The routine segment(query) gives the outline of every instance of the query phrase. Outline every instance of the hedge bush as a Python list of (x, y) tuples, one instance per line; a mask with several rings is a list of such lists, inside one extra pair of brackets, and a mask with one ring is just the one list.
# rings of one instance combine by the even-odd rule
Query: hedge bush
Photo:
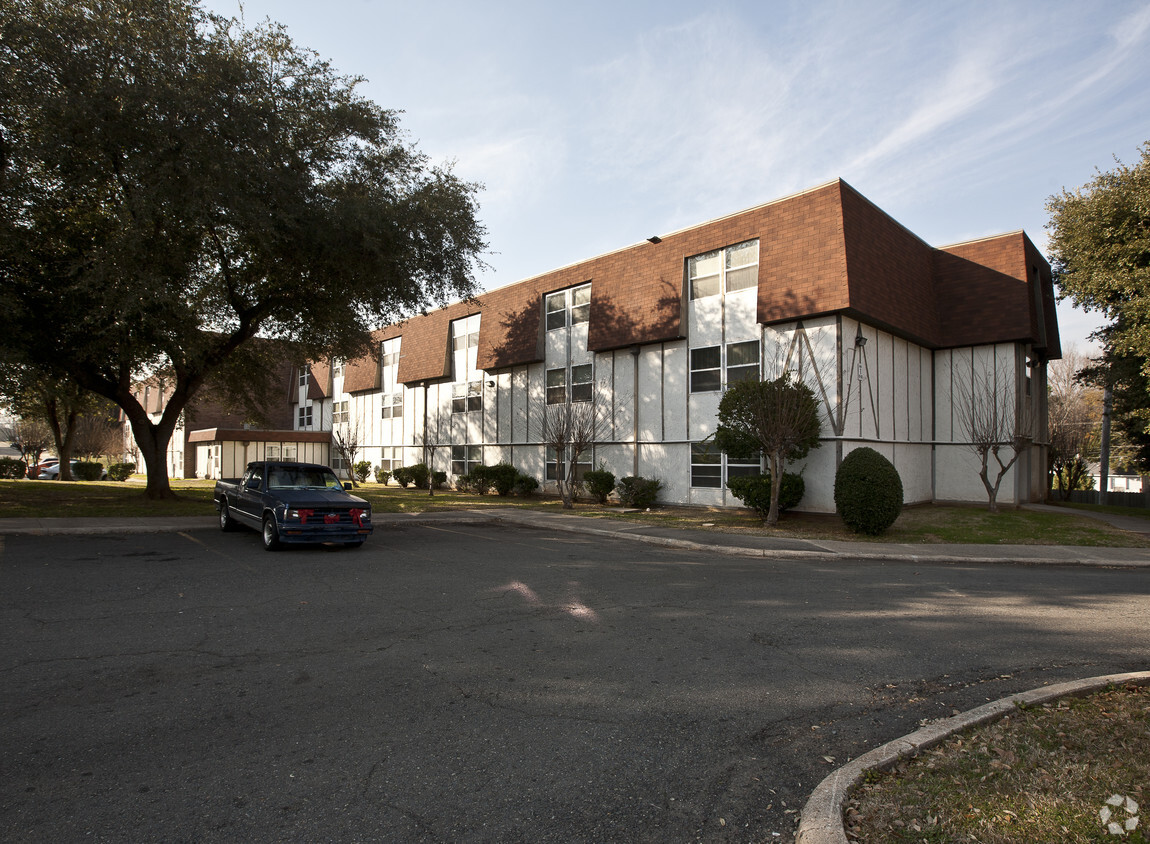
[(432, 485), (434, 489), (441, 489), (446, 484), (447, 478), (447, 472), (440, 470), (432, 472), (431, 477)]
[(656, 504), (659, 492), (663, 484), (657, 479), (647, 479), (640, 476), (628, 476), (620, 480), (615, 488), (624, 506), (645, 509), (652, 507)]
[(9, 457), (4, 457), (0, 459), (0, 478), (7, 479), (18, 479), (23, 477), (27, 470), (27, 467), (24, 461)]
[(583, 477), (583, 481), (588, 491), (598, 503), (605, 504), (609, 496), (615, 488), (616, 475), (605, 469), (599, 469), (586, 472)]
[(878, 535), (891, 526), (901, 513), (903, 501), (903, 487), (897, 470), (890, 461), (874, 449), (863, 447), (850, 452), (843, 460), (835, 476), (834, 497), (837, 511), (849, 528), (858, 533)]
[(392, 471), (392, 478), (404, 489), (413, 482), (413, 473), (411, 467), (398, 467)]
[[(754, 510), (763, 520), (767, 519), (770, 510), (771, 496), (771, 477), (768, 473), (756, 476), (746, 476), (731, 478), (728, 483), (728, 487), (734, 496), (739, 499), (748, 507)], [(778, 505), (780, 513), (797, 506), (805, 493), (805, 482), (800, 474), (784, 472), (781, 479)]]
[(99, 481), (103, 472), (103, 465), (98, 462), (88, 462), (80, 461), (75, 464), (73, 468), (73, 474), (77, 480), (86, 481)]
[(427, 465), (421, 462), (410, 466), (412, 482), (416, 488), (427, 489), (430, 471)]
[(527, 497), (534, 494), (538, 490), (540, 485), (538, 480), (532, 476), (524, 474), (518, 474), (515, 481), (514, 487), (514, 491), (516, 495)]
[(520, 473), (512, 464), (502, 462), (491, 467), (485, 467), (492, 486), (498, 495), (505, 497), (510, 495), (514, 489), (516, 479)]
[(353, 471), (356, 478), (359, 483), (365, 483), (371, 471), (371, 464), (367, 461), (359, 461), (354, 464)]
[(388, 484), (392, 476), (392, 472), (380, 466), (375, 469), (375, 479), (377, 483), (385, 485)]
[(124, 462), (112, 464), (108, 467), (108, 476), (109, 480), (120, 482), (126, 481), (136, 470), (136, 464), (131, 462)]

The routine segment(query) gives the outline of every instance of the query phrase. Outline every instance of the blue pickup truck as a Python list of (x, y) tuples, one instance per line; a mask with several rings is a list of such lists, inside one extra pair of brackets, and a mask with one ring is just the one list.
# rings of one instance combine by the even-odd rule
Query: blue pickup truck
[(350, 494), (329, 467), (317, 464), (290, 462), (257, 461), (249, 463), (242, 479), (216, 481), (214, 497), (221, 529), (228, 532), (242, 525), (261, 531), (264, 548), (272, 552), (285, 543), (339, 543), (349, 547), (360, 547), (372, 530), (370, 502)]

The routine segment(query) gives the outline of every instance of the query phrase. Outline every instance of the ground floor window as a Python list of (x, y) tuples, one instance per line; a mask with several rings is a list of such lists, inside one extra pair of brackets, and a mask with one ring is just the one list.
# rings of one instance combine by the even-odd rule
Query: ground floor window
[[(549, 446), (546, 451), (546, 480), (551, 481), (565, 480), (566, 466), (569, 462), (569, 458), (565, 454), (563, 464), (559, 463), (556, 450)], [(580, 455), (580, 459), (575, 466), (575, 476), (577, 481), (581, 482), (584, 474), (592, 468), (590, 452)]]
[(470, 473), (473, 468), (482, 464), (482, 446), (474, 445), (452, 445), (451, 450), (451, 473), (457, 477)]
[(751, 458), (736, 458), (725, 455), (711, 442), (697, 442), (691, 444), (691, 488), (723, 488), (726, 482), (735, 477), (757, 475), (761, 474), (761, 458), (757, 455)]
[(381, 450), (380, 468), (391, 471), (402, 466), (402, 447), (396, 446), (384, 447)]

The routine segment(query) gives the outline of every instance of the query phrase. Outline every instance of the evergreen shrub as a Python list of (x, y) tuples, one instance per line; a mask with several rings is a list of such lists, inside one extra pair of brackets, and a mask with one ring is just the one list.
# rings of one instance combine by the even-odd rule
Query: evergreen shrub
[(843, 460), (836, 474), (834, 489), (836, 509), (846, 525), (856, 532), (871, 535), (878, 535), (891, 526), (901, 513), (903, 501), (903, 487), (897, 469), (887, 458), (868, 446), (851, 451)]
[[(771, 499), (771, 477), (768, 473), (756, 476), (743, 476), (730, 479), (727, 486), (735, 497), (739, 499), (748, 507), (754, 510), (764, 521), (769, 515)], [(778, 505), (780, 514), (798, 505), (805, 493), (805, 481), (800, 473), (783, 472), (780, 488)]]
[(136, 464), (132, 462), (112, 463), (108, 468), (108, 476), (109, 480), (120, 482), (126, 481), (136, 470)]
[(640, 476), (629, 476), (621, 479), (617, 485), (616, 490), (624, 506), (642, 509), (650, 508), (656, 504), (659, 492), (663, 484), (657, 479), (647, 479)]
[(615, 474), (602, 468), (586, 472), (583, 477), (583, 481), (588, 491), (599, 504), (605, 504), (609, 496), (615, 488)]

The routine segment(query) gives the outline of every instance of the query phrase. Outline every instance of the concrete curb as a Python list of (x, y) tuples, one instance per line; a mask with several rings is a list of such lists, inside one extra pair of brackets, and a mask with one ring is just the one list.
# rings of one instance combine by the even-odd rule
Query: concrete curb
[(928, 725), (910, 734), (876, 748), (834, 771), (817, 786), (803, 808), (795, 842), (799, 844), (848, 844), (842, 817), (843, 805), (850, 791), (861, 779), (867, 770), (887, 768), (902, 759), (915, 756), (958, 732), (996, 720), (1014, 711), (1018, 704), (1038, 705), (1063, 697), (1085, 696), (1111, 685), (1132, 684), (1150, 686), (1150, 671), (1101, 676), (1044, 687), (1009, 696), (946, 719)]

